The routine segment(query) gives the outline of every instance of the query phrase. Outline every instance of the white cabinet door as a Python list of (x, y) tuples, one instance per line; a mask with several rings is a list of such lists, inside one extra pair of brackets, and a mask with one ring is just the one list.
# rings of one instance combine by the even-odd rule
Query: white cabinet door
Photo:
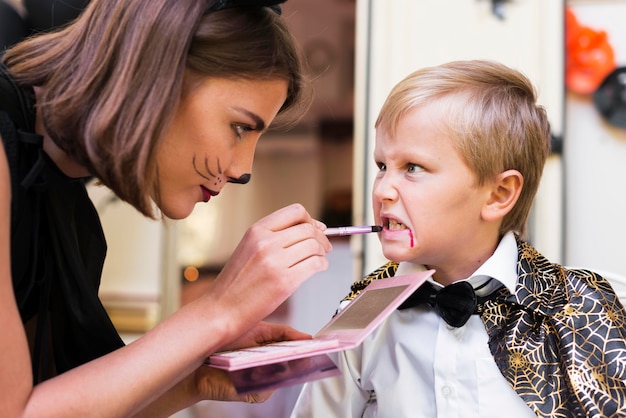
[[(562, 132), (563, 96), (563, 48), (564, 0), (516, 0), (495, 2), (501, 7), (502, 17), (493, 14), (494, 0), (365, 0), (357, 2), (355, 121), (355, 171), (354, 212), (355, 222), (370, 223), (372, 219), (370, 199), (371, 185), (376, 168), (372, 160), (374, 135), (373, 124), (386, 95), (397, 82), (416, 69), (458, 59), (494, 59), (522, 71), (538, 86), (540, 102), (547, 108), (555, 136)], [(560, 199), (544, 199), (544, 196), (560, 196), (559, 159), (557, 155), (549, 160), (536, 204), (541, 206), (541, 210), (534, 210), (532, 222), (542, 227), (530, 227), (533, 243), (549, 257), (556, 261), (560, 259), (561, 216)], [(383, 261), (377, 236), (353, 238), (356, 270), (358, 275), (371, 271)]]

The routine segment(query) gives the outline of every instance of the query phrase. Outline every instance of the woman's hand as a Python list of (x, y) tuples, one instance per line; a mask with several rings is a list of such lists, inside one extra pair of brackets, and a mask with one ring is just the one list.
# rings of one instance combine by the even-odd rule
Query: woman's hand
[(260, 402), (268, 399), (271, 393), (238, 395), (226, 372), (205, 365), (201, 362), (214, 352), (288, 339), (311, 338), (289, 327), (261, 322), (291, 295), (305, 280), (328, 267), (327, 253), (333, 249), (324, 233), (325, 225), (311, 217), (301, 204), (293, 204), (277, 211), (260, 220), (250, 227), (224, 267), (202, 296), (187, 304), (161, 323), (149, 335), (158, 338), (164, 330), (181, 336), (175, 343), (169, 342), (167, 349), (172, 352), (186, 352), (191, 346), (197, 366), (187, 372), (186, 376), (158, 404), (150, 405), (149, 414), (167, 400), (179, 408), (202, 399)]
[(289, 326), (280, 324), (276, 324), (268, 322), (259, 322), (255, 327), (237, 339), (223, 347), (217, 351), (225, 351), (267, 344), (273, 342), (290, 340), (311, 339), (312, 335), (301, 332)]
[(328, 267), (326, 254), (333, 248), (324, 233), (325, 225), (311, 217), (301, 204), (293, 204), (277, 211), (260, 220), (250, 227), (217, 278), (205, 294), (208, 299), (206, 303), (225, 316), (224, 320), (231, 337), (223, 340), (223, 345), (234, 339), (268, 316), (283, 302), (307, 279)]
[(195, 371), (192, 381), (198, 394), (198, 400), (205, 400), (232, 401), (238, 402), (257, 403), (264, 402), (271, 397), (273, 391), (258, 393), (254, 393), (239, 395), (234, 386), (226, 371), (208, 366), (205, 364)]
[[(208, 400), (235, 401), (253, 403), (264, 402), (272, 395), (273, 391), (240, 395), (236, 391), (231, 380), (226, 371), (203, 365), (195, 373), (193, 377), (193, 383), (200, 399)], [(300, 339), (312, 339), (311, 335), (296, 330), (291, 327), (284, 325), (265, 322), (260, 322), (257, 326), (236, 340), (226, 346), (222, 347), (220, 351), (232, 350), (242, 348), (261, 345), (277, 341)]]

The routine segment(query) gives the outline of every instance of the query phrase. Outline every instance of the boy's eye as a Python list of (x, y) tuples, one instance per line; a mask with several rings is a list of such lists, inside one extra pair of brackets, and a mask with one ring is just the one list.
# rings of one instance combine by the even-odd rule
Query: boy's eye
[(423, 169), (420, 165), (411, 163), (409, 165), (408, 163), (407, 172), (410, 173), (417, 173), (423, 171)]
[(382, 171), (386, 171), (386, 166), (385, 164), (381, 162), (377, 162), (376, 164), (379, 170)]

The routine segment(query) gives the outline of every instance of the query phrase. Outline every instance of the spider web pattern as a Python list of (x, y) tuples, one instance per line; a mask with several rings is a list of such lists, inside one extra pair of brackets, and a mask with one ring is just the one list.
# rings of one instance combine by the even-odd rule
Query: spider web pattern
[(380, 267), (374, 271), (364, 278), (356, 281), (351, 285), (351, 292), (347, 296), (342, 299), (342, 302), (352, 300), (357, 297), (360, 292), (372, 282), (370, 281), (382, 279), (394, 276), (397, 270), (399, 263), (390, 261)]
[(518, 281), (515, 296), (500, 295), (483, 306), (481, 316), (490, 337), (490, 348), (495, 360), (503, 375), (520, 396), (541, 417), (607, 417), (626, 416), (626, 318), (624, 309), (606, 279), (588, 270), (566, 270), (561, 266), (550, 263), (527, 243), (517, 241), (520, 254), (518, 265)]

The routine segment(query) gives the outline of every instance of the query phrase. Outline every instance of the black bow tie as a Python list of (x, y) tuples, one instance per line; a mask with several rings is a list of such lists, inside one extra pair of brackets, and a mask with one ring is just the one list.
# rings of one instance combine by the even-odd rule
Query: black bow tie
[[(427, 303), (436, 310), (439, 315), (450, 325), (454, 327), (460, 327), (464, 325), (474, 313), (478, 313), (477, 308), (480, 299), (476, 295), (475, 290), (469, 282), (465, 281), (461, 281), (449, 285), (439, 289), (427, 281), (417, 289), (398, 309), (402, 310)], [(492, 279), (489, 280), (477, 288), (478, 289), (487, 285)]]

